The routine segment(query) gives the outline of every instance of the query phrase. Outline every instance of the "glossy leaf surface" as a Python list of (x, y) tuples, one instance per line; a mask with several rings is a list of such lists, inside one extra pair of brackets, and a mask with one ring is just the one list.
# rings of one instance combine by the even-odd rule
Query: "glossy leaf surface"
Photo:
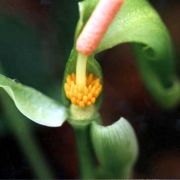
[(2, 75), (0, 75), (0, 87), (4, 89), (8, 94), (14, 102), (19, 111), (27, 117), (37, 123), (42, 125), (54, 127), (61, 126), (64, 121), (65, 121), (66, 117), (66, 109), (53, 100), (39, 92), (32, 88), (25, 86), (10, 79)]
[(111, 125), (106, 127), (96, 124), (98, 123), (93, 123), (91, 132), (92, 140), (97, 158), (100, 165), (100, 167), (103, 171), (102, 172), (103, 177), (101, 178), (127, 178), (135, 161), (136, 160), (138, 151), (136, 139), (134, 132), (131, 126), (128, 122), (128, 121), (122, 118), (120, 120), (115, 123)]

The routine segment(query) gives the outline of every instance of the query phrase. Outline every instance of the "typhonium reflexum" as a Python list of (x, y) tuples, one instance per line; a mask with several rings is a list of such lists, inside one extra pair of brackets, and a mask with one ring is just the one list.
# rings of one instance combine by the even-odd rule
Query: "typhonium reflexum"
[[(159, 105), (163, 108), (171, 108), (177, 105), (180, 100), (180, 85), (175, 73), (174, 60), (174, 56), (171, 41), (167, 30), (162, 21), (156, 12), (146, 0), (125, 0), (124, 2), (119, 0), (85, 0), (79, 3), (79, 11), (80, 15), (75, 34), (73, 47), (65, 69), (63, 84), (61, 93), (63, 104), (58, 103), (34, 89), (23, 85), (0, 74), (0, 87), (4, 89), (9, 95), (21, 113), (35, 122), (50, 127), (56, 127), (60, 126), (67, 120), (75, 130), (77, 139), (77, 144), (79, 151), (81, 174), (82, 178), (125, 178), (129, 177), (138, 153), (135, 135), (131, 126), (128, 121), (122, 118), (110, 126), (102, 126), (101, 119), (98, 110), (101, 104), (103, 89), (103, 78), (101, 68), (95, 57), (96, 54), (123, 43), (132, 43), (133, 45), (138, 67), (145, 85)], [(103, 1), (109, 3), (117, 2), (118, 8), (114, 5), (114, 13), (109, 17), (104, 19), (114, 20), (110, 23), (106, 23), (102, 18), (96, 18), (105, 23), (100, 32), (101, 37), (96, 39), (96, 43), (90, 46), (90, 50), (86, 51), (88, 49), (83, 50), (84, 46), (81, 39), (91, 40), (94, 38), (90, 35), (86, 37), (86, 33), (89, 32), (88, 27), (85, 34), (80, 35), (88, 21), (92, 13), (98, 14), (95, 9)], [(95, 33), (99, 32), (97, 22), (95, 22), (96, 27), (91, 26), (91, 31)], [(106, 11), (101, 11), (100, 15), (107, 16)], [(77, 41), (79, 34), (80, 40)], [(94, 159), (98, 159), (98, 163)]]

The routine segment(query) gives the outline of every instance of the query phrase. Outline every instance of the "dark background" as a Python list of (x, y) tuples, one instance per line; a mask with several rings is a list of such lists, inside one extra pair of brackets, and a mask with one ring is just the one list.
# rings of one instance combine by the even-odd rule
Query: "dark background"
[[(77, 1), (72, 0), (0, 0), (0, 60), (4, 73), (20, 82), (34, 87), (54, 98), (60, 101), (60, 90), (61, 82), (66, 61), (73, 43), (73, 35), (78, 16)], [(170, 111), (164, 111), (155, 104), (150, 95), (145, 88), (137, 70), (135, 61), (130, 45), (122, 45), (100, 54), (98, 58), (103, 70), (105, 83), (104, 88), (105, 92), (103, 104), (100, 110), (105, 124), (110, 124), (122, 116), (128, 119), (135, 129), (139, 143), (140, 153), (132, 178), (180, 178), (180, 106)], [(49, 128), (37, 125), (25, 119), (28, 127), (30, 128), (38, 146), (41, 150), (43, 155), (56, 178), (77, 178), (78, 174), (77, 159), (74, 136), (72, 128), (67, 124), (59, 128)], [(0, 178), (31, 178), (36, 177), (32, 169), (21, 145), (19, 137), (15, 129), (16, 119), (13, 121), (8, 121), (3, 104), (0, 104)], [(180, 0), (151, 0), (152, 4), (158, 11), (169, 30), (173, 40), (177, 57), (177, 73), (180, 73), (179, 65), (180, 49)]]

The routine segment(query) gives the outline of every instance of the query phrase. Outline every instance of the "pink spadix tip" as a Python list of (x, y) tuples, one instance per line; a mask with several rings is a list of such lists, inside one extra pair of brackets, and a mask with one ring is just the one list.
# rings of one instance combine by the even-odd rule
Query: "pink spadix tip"
[(108, 29), (108, 28), (112, 22), (118, 12), (124, 1), (125, 0), (100, 0), (98, 4), (88, 21), (81, 33), (76, 43), (76, 47), (77, 51), (87, 56), (89, 56), (96, 50), (102, 39)]

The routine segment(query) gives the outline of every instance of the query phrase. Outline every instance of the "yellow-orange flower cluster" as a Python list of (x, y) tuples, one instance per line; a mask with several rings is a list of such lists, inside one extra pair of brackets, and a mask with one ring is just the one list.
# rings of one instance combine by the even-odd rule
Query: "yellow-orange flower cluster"
[(80, 88), (76, 83), (76, 75), (73, 73), (67, 76), (65, 86), (64, 84), (65, 93), (68, 99), (70, 99), (71, 103), (76, 105), (82, 108), (94, 104), (97, 98), (98, 97), (102, 90), (102, 86), (99, 78), (96, 77), (92, 74), (88, 74), (86, 80), (86, 86), (82, 88), (82, 87)]

